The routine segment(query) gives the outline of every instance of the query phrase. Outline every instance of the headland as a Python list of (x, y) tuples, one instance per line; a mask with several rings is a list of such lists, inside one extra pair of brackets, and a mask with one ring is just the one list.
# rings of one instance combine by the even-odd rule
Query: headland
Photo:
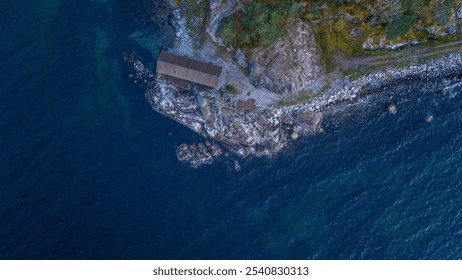
[[(186, 126), (204, 138), (203, 143), (184, 143), (177, 148), (177, 158), (193, 167), (211, 163), (227, 150), (243, 158), (251, 156), (273, 156), (304, 135), (323, 132), (323, 113), (330, 108), (352, 103), (392, 85), (424, 81), (433, 82), (446, 79), (459, 79), (462, 72), (462, 61), (460, 36), (462, 9), (460, 1), (443, 1), (446, 13), (441, 15), (435, 1), (420, 5), (405, 0), (375, 1), (281, 1), (259, 0), (250, 1), (228, 0), (174, 0), (166, 3), (163, 13), (169, 14), (176, 33), (175, 44), (166, 50), (172, 53), (222, 67), (221, 76), (215, 88), (211, 89), (192, 84), (186, 89), (170, 82), (165, 75), (157, 74), (145, 65), (132, 53), (124, 53), (125, 61), (132, 67), (134, 80), (146, 86), (146, 97), (154, 110)], [(374, 9), (382, 9), (381, 15)]]

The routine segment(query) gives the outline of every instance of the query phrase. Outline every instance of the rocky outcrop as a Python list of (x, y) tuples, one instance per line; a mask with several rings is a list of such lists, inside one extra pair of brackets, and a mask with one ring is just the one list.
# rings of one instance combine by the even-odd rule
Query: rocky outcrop
[(290, 93), (295, 94), (311, 87), (322, 73), (322, 68), (313, 32), (308, 24), (300, 20), (296, 20), (288, 24), (287, 39), (279, 41), (268, 47), (259, 49), (253, 53), (252, 58), (249, 64), (250, 74), (250, 78), (254, 85), (258, 87), (263, 87), (269, 90), (279, 93)]
[(177, 148), (176, 153), (178, 159), (184, 162), (189, 164), (191, 167), (196, 168), (204, 164), (212, 164), (214, 159), (218, 157), (222, 154), (222, 150), (218, 145), (214, 144), (209, 141), (204, 142), (206, 143), (192, 144), (182, 144)]
[(133, 79), (134, 83), (137, 83), (142, 85), (146, 85), (149, 83), (151, 83), (154, 77), (154, 73), (151, 70), (144, 66), (142, 62), (135, 58), (134, 54), (129, 52), (124, 52), (123, 55), (124, 59), (132, 68), (132, 73), (129, 74), (129, 77)]
[(234, 100), (229, 94), (215, 90), (188, 92), (175, 87), (167, 83), (162, 77), (158, 75), (156, 84), (147, 90), (146, 96), (155, 110), (176, 120), (204, 137), (218, 142), (239, 156), (246, 157), (252, 154), (259, 156), (275, 154), (290, 142), (290, 134), (294, 126), (294, 122), (285, 121), (289, 116), (281, 110), (258, 107), (253, 99), (241, 100)]
[(462, 4), (461, 4), (457, 7), (456, 14), (456, 18), (458, 19), (462, 19)]
[(381, 37), (378, 42), (372, 38), (370, 38), (366, 39), (362, 46), (365, 50), (373, 51), (378, 50), (397, 50), (406, 47), (418, 45), (423, 43), (424, 42), (404, 40), (398, 43), (392, 43), (387, 41), (385, 37)]
[[(167, 82), (162, 75), (157, 75), (155, 81), (146, 89), (146, 96), (154, 110), (169, 117), (186, 126), (210, 141), (218, 143), (240, 157), (270, 155), (276, 154), (293, 140), (295, 134), (314, 132), (320, 127), (320, 118), (313, 118), (299, 119), (297, 115), (309, 113), (303, 110), (291, 111), (263, 106), (259, 106), (254, 99), (236, 99), (228, 93), (215, 90), (205, 90), (186, 91)], [(178, 148), (177, 153), (178, 158), (194, 167), (212, 162), (214, 157), (219, 156), (218, 149), (216, 144), (209, 145), (205, 144), (182, 145)], [(125, 54), (126, 62), (131, 66), (135, 73), (131, 75), (141, 80), (154, 74), (131, 54)]]
[(305, 130), (313, 133), (319, 130), (320, 129), (320, 125), (323, 118), (323, 114), (320, 112), (313, 112), (311, 113), (307, 113), (297, 114), (297, 116), (298, 124)]

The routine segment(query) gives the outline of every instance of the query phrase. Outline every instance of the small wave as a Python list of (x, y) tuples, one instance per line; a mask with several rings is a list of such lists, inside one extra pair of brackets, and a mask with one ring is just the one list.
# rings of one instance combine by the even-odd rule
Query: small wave
[(449, 95), (450, 98), (453, 98), (457, 96), (462, 90), (462, 80), (461, 82), (457, 82), (457, 83), (446, 86), (442, 89), (443, 94), (445, 94)]

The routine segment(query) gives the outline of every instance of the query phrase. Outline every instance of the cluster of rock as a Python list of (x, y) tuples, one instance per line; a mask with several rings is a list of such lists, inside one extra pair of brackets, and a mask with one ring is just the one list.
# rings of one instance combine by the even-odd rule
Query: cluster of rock
[(129, 52), (124, 52), (123, 55), (125, 61), (130, 65), (132, 69), (132, 73), (129, 74), (129, 77), (133, 79), (134, 83), (142, 84), (146, 85), (149, 83), (151, 83), (154, 77), (154, 73), (148, 68), (144, 66), (142, 62), (135, 58), (134, 54)]
[(182, 144), (177, 148), (176, 153), (178, 159), (189, 164), (191, 167), (196, 168), (204, 164), (211, 164), (214, 158), (221, 156), (222, 152), (221, 148), (217, 145), (209, 141), (205, 141), (205, 143)]
[(423, 43), (415, 40), (412, 41), (408, 40), (401, 41), (397, 43), (387, 42), (386, 38), (384, 37), (383, 37), (378, 40), (378, 42), (372, 38), (370, 38), (366, 39), (364, 43), (362, 45), (363, 49), (372, 51), (377, 50), (396, 50), (411, 46), (419, 45)]

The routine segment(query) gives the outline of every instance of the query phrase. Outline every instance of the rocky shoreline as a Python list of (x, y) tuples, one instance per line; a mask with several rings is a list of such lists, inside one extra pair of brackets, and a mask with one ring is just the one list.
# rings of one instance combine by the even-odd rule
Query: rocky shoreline
[(411, 65), (403, 67), (389, 67), (383, 70), (372, 72), (352, 81), (347, 82), (342, 88), (334, 88), (306, 104), (291, 106), (285, 108), (291, 111), (303, 110), (314, 111), (321, 111), (330, 106), (337, 104), (354, 101), (363, 96), (377, 92), (384, 88), (412, 82), (439, 81), (438, 80), (458, 78), (462, 73), (462, 53), (457, 54), (450, 54), (440, 58), (431, 60), (421, 64), (415, 63)]
[[(249, 68), (259, 68), (260, 73), (268, 73), (256, 83), (254, 76), (247, 77), (247, 83), (238, 89), (247, 91), (234, 95), (222, 89), (224, 88), (207, 90), (196, 87), (191, 91), (184, 90), (170, 83), (162, 75), (157, 75), (142, 63), (131, 53), (124, 53), (124, 59), (133, 71), (131, 75), (136, 83), (146, 84), (146, 97), (154, 110), (186, 126), (204, 138), (204, 143), (181, 144), (176, 151), (178, 159), (196, 168), (204, 164), (211, 164), (214, 159), (223, 155), (223, 148), (242, 158), (250, 156), (273, 156), (304, 135), (322, 132), (323, 113), (333, 106), (355, 102), (368, 95), (390, 86), (412, 82), (458, 78), (462, 72), (462, 54), (452, 54), (420, 64), (413, 64), (402, 68), (393, 67), (373, 72), (351, 81), (344, 79), (332, 82), (330, 88), (319, 95), (299, 104), (283, 106), (277, 106), (277, 101), (282, 99), (280, 92), (271, 99), (261, 97), (268, 92), (262, 92), (260, 88), (266, 86), (275, 91), (280, 90), (286, 94), (294, 88), (300, 91), (317, 87), (315, 82), (323, 75), (317, 67), (315, 50), (313, 50), (312, 37), (304, 26), (297, 26), (294, 30), (302, 30), (304, 37), (297, 42), (301, 48), (303, 42), (312, 42), (304, 49), (295, 49), (295, 54), (288, 48), (282, 56), (278, 69), (286, 68), (285, 58), (289, 57), (298, 62), (308, 61), (309, 65), (315, 67), (305, 77), (295, 70), (293, 74), (285, 72), (284, 84), (278, 80), (281, 73), (275, 72), (266, 65), (253, 63)], [(237, 64), (233, 58), (227, 60), (226, 56), (211, 53), (210, 43), (207, 48), (195, 52), (196, 57), (218, 57), (217, 61), (228, 71), (223, 79), (233, 78), (233, 69)], [(171, 51), (181, 54), (184, 49), (180, 39)], [(278, 43), (278, 49), (284, 48), (283, 43)], [(236, 169), (240, 169), (239, 162), (235, 162)], [(189, 43), (191, 38), (186, 38), (185, 42)], [(175, 11), (177, 17), (181, 14)], [(252, 61), (258, 59), (258, 54)], [(264, 57), (271, 55), (267, 52)]]

